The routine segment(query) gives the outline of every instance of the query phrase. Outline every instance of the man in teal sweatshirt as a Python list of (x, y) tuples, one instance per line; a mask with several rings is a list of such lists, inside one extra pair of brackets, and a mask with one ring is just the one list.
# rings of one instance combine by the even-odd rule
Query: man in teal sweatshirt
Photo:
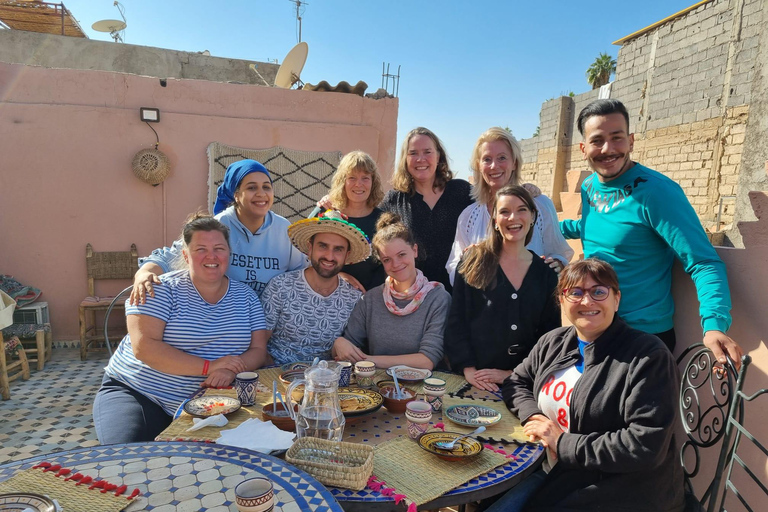
[(624, 104), (614, 99), (593, 101), (581, 111), (578, 118), (578, 128), (583, 138), (580, 147), (584, 158), (594, 172), (582, 183), (582, 219), (561, 221), (560, 227), (565, 238), (581, 238), (585, 257), (596, 257), (612, 264), (618, 275), (622, 294), (618, 313), (630, 326), (658, 336), (673, 350), (675, 343), (673, 324), (674, 305), (671, 292), (672, 266), (676, 256), (695, 283), (700, 304), (700, 312), (705, 344), (720, 362), (725, 362), (725, 350), (737, 363), (743, 353), (737, 343), (725, 334), (731, 323), (731, 300), (727, 282), (725, 266), (708, 240), (696, 214), (679, 185), (664, 175), (630, 160), (634, 137), (629, 131), (629, 116)]

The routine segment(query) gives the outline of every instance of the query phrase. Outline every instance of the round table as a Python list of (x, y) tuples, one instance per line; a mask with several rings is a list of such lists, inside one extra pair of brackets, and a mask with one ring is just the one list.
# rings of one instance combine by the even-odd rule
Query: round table
[(214, 444), (197, 443), (164, 442), (160, 443), (109, 445), (54, 453), (0, 466), (0, 482), (9, 478), (19, 471), (27, 469), (42, 461), (47, 461), (75, 471), (119, 485), (126, 484), (130, 492), (137, 487), (142, 493), (125, 511), (153, 510), (157, 512), (174, 512), (206, 510), (212, 512), (237, 511), (233, 487), (248, 477), (261, 476), (269, 478), (274, 484), (276, 498), (274, 512), (342, 512), (342, 508), (328, 490), (311, 476), (277, 458), (249, 450)]

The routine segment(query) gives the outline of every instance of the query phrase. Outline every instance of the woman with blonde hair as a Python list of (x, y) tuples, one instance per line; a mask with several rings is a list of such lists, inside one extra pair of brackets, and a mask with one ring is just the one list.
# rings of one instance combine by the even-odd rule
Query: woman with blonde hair
[(369, 291), (358, 301), (353, 310), (343, 336), (336, 339), (333, 349), (334, 355), (338, 360), (357, 362), (364, 359), (374, 362), (377, 367), (384, 368), (399, 364), (426, 369), (433, 369), (443, 359), (443, 334), (447, 315), (450, 308), (451, 298), (440, 283), (428, 280), (421, 271), (416, 268), (416, 259), (419, 249), (411, 232), (395, 214), (385, 213), (380, 218), (372, 245), (388, 276), (384, 284)]
[(467, 249), (460, 263), (456, 274), (450, 313), (445, 332), (445, 348), (452, 370), (463, 374), (469, 383), (480, 389), (496, 392), (503, 381), (523, 359), (543, 334), (561, 325), (559, 309), (553, 294), (557, 283), (557, 275), (545, 262), (525, 247), (530, 243), (538, 211), (531, 196), (522, 186), (506, 185), (495, 194), (488, 237)]
[[(459, 217), (452, 249), (446, 268), (453, 283), (455, 271), (464, 250), (469, 246), (480, 241), (486, 237), (495, 193), (505, 185), (519, 185), (519, 173), (523, 164), (521, 145), (507, 129), (493, 127), (484, 132), (478, 139), (474, 148), (470, 164), (473, 171), (473, 181), (472, 196), (475, 202), (464, 210)], [(556, 210), (551, 200), (544, 195), (538, 195), (533, 199), (539, 213), (527, 248), (543, 258), (558, 273), (568, 262), (574, 253), (560, 232)]]
[[(367, 153), (357, 150), (344, 155), (333, 177), (331, 188), (326, 201), (346, 216), (348, 221), (361, 229), (370, 241), (376, 233), (376, 223), (383, 211), (377, 207), (384, 196), (382, 181), (375, 162)], [(372, 255), (363, 262), (343, 266), (343, 272), (356, 279), (365, 290), (382, 284), (386, 276), (379, 262)], [(318, 206), (308, 217), (315, 217), (322, 209)]]
[(451, 284), (445, 266), (450, 254), (457, 222), (462, 211), (472, 203), (469, 183), (460, 179), (454, 179), (448, 164), (447, 154), (440, 139), (431, 131), (421, 126), (410, 131), (406, 136), (401, 149), (399, 161), (392, 180), (394, 190), (390, 190), (379, 207), (386, 211), (397, 213), (412, 232), (422, 251), (423, 260), (418, 265), (429, 280), (441, 282), (450, 292)]

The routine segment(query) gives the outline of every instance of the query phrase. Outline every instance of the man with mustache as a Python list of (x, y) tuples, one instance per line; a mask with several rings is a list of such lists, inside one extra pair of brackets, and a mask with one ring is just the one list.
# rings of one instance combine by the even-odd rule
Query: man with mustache
[(561, 221), (560, 227), (565, 238), (581, 238), (586, 258), (595, 257), (610, 263), (618, 274), (622, 295), (618, 313), (632, 327), (656, 335), (673, 351), (675, 344), (673, 321), (674, 305), (671, 292), (672, 266), (676, 256), (695, 283), (700, 304), (700, 312), (705, 344), (723, 364), (726, 352), (738, 363), (742, 354), (741, 348), (726, 333), (731, 323), (731, 300), (727, 282), (725, 266), (710, 243), (695, 212), (678, 183), (630, 159), (635, 137), (629, 130), (629, 115), (624, 105), (616, 99), (599, 99), (587, 105), (578, 115), (578, 128), (583, 138), (580, 147), (583, 157), (594, 172), (581, 184), (582, 219)]
[(348, 222), (340, 212), (330, 210), (316, 217), (297, 221), (289, 226), (288, 234), (294, 246), (307, 255), (311, 263), (310, 267), (281, 274), (269, 281), (261, 297), (269, 338), (267, 349), (275, 363), (280, 364), (310, 360), (315, 358), (329, 359), (333, 341), (342, 334), (355, 304), (363, 294), (338, 275), (344, 265), (364, 261), (370, 254), (370, 246), (365, 234), (353, 224)]

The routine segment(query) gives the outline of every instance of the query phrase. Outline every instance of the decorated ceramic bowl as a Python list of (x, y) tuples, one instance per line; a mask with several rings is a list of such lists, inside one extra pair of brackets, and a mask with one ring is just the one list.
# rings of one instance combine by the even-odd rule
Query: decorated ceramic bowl
[(466, 437), (457, 441), (452, 450), (447, 450), (437, 447), (436, 443), (441, 442), (451, 442), (462, 436), (463, 434), (451, 432), (433, 431), (421, 435), (418, 439), (418, 443), (420, 447), (428, 452), (433, 454), (446, 461), (455, 461), (466, 460), (474, 457), (481, 453), (483, 449), (483, 444), (475, 438), (470, 437)]
[[(271, 421), (275, 426), (281, 430), (289, 432), (295, 432), (295, 421), (291, 418), (289, 410), (285, 409), (284, 405), (279, 401), (275, 407), (272, 402), (270, 402), (261, 408), (262, 421)], [(293, 403), (293, 408), (294, 412), (298, 410), (298, 404)]]

